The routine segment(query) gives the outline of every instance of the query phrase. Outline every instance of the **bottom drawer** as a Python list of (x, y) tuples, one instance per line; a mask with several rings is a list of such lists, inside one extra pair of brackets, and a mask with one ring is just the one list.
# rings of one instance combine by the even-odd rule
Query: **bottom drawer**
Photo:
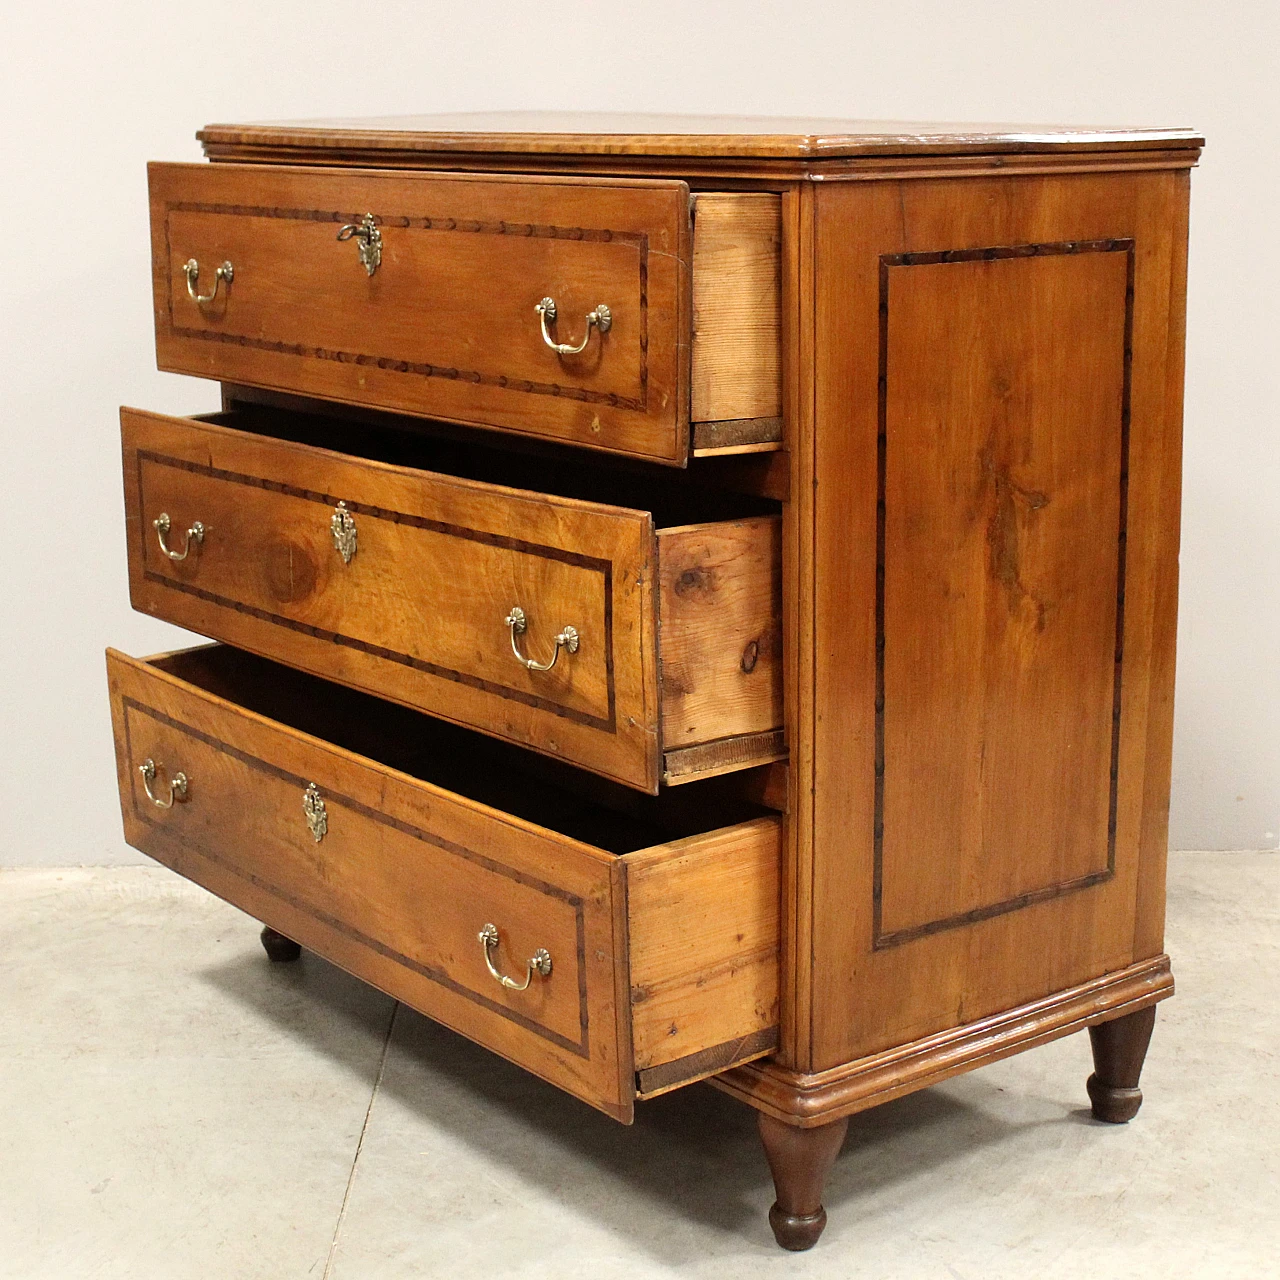
[(713, 782), (646, 797), (504, 744), (229, 648), (209, 646), (142, 660), (107, 651), (124, 830), (127, 842), (379, 988), (620, 1119), (630, 1120), (633, 1101), (764, 1055), (778, 1043), (780, 820)]

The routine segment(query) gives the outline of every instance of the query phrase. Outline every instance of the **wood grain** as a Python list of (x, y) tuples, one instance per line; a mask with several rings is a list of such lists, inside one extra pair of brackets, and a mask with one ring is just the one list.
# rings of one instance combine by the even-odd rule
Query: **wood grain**
[(723, 738), (764, 732), (782, 725), (781, 590), (781, 529), (776, 516), (664, 529), (657, 536), (663, 751), (668, 752)]
[(635, 1064), (640, 1071), (717, 1046), (736, 1037), (777, 1027), (778, 1007), (779, 896), (778, 883), (780, 820), (773, 817), (626, 856), (626, 871), (631, 964), (631, 1002)]
[[(953, 255), (888, 255), (881, 266), (881, 439), (877, 619), (877, 947), (1021, 905), (1026, 896), (1094, 883), (1111, 872), (1120, 661), (1116, 626), (1122, 621), (1129, 409), (1131, 240), (1037, 245)], [(945, 857), (920, 858), (924, 848), (949, 851)]]
[(774, 763), (785, 762), (787, 755), (785, 736), (782, 728), (762, 732), (737, 735), (700, 744), (667, 750), (663, 754), (663, 782), (671, 786), (729, 774), (767, 762)]
[[(780, 201), (776, 194), (700, 193), (694, 197), (691, 419), (696, 423), (726, 420), (777, 419), (781, 412), (779, 349), (780, 265)], [(703, 442), (702, 449), (760, 441), (727, 440), (718, 446)]]
[[(636, 1066), (657, 1067), (715, 1046), (738, 1043), (719, 1066), (761, 1054), (759, 1035), (776, 1023), (779, 818), (765, 818), (620, 856), (489, 807), (243, 708), (225, 696), (142, 661), (107, 652), (122, 808), (129, 842), (259, 918), (281, 933), (620, 1119), (630, 1120)], [(501, 932), (494, 964), (520, 979), (526, 958), (544, 946), (552, 955), (553, 973), (521, 992), (506, 990), (487, 973), (477, 931), (491, 921)], [(161, 811), (146, 798), (137, 766), (149, 756), (165, 778), (181, 768), (190, 779), (186, 800)], [(301, 801), (309, 782), (320, 788), (329, 828), (318, 843), (305, 822)], [(229, 693), (239, 685), (233, 653), (216, 680)]]

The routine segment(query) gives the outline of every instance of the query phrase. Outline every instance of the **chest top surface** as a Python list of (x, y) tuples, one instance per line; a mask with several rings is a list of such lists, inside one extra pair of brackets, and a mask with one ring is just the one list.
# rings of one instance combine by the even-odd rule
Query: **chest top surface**
[(1200, 147), (1204, 140), (1192, 129), (887, 121), (792, 117), (526, 111), (351, 118), (208, 125), (197, 134), (211, 158), (232, 159), (252, 153), (254, 158), (317, 163), (342, 152), (460, 155), (691, 157), (810, 161), (871, 157), (1187, 149)]

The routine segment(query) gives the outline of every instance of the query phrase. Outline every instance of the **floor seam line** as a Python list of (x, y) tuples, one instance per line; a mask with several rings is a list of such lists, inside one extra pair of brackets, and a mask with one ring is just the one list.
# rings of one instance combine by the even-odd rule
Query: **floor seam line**
[(373, 1087), (354, 1153), (353, 1159), (321, 1280), (330, 1280), (340, 1236), (347, 1211), (366, 1134), (368, 1130), (373, 1109), (382, 1084), (397, 1015), (401, 1006), (396, 1001), (391, 1014)]

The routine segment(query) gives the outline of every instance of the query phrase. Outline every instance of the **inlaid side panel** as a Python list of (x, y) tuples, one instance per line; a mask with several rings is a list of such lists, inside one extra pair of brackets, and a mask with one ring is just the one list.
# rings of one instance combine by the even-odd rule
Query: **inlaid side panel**
[(1118, 239), (883, 256), (880, 271), (880, 357), (882, 388), (878, 471), (876, 903), (875, 945), (883, 947), (1097, 883), (1112, 873), (1118, 759), (1123, 593), (1132, 240)]
[(811, 742), (790, 741), (792, 769), (812, 751), (812, 774), (796, 778), (812, 795), (812, 847), (797, 859), (796, 900), (811, 930), (797, 961), (799, 984), (815, 993), (794, 1033), (796, 1066), (819, 1071), (1070, 989), (1159, 952), (1173, 662), (1176, 565), (1186, 174), (1171, 172), (830, 184), (815, 191), (813, 332), (817, 335), (811, 450), (815, 476), (811, 561), (800, 572), (813, 601)]

